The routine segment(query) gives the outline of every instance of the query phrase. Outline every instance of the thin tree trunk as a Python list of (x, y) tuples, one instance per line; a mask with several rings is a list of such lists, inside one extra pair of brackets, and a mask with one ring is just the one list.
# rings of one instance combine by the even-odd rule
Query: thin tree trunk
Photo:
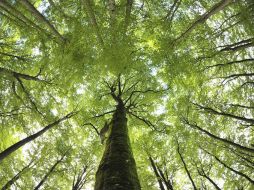
[(216, 190), (221, 190), (221, 188), (207, 175), (203, 169), (202, 167), (200, 171), (197, 166), (197, 172), (198, 170), (199, 175), (205, 178), (214, 186)]
[(159, 174), (155, 164), (151, 156), (149, 156), (149, 159), (154, 172), (156, 176), (157, 180), (159, 184), (159, 186), (161, 190), (165, 190), (165, 189), (162, 182), (160, 174)]
[(48, 125), (36, 133), (25, 138), (19, 141), (3, 151), (3, 152), (0, 153), (0, 161), (2, 160), (15, 151), (21, 147), (37, 138), (53, 127), (65, 120), (66, 120), (73, 116), (75, 113), (72, 112), (70, 113), (56, 121)]
[(34, 190), (38, 190), (44, 183), (52, 172), (53, 172), (59, 163), (61, 163), (64, 158), (66, 154), (64, 154), (60, 159), (56, 161), (56, 162), (45, 175), (41, 181), (39, 183), (34, 189)]
[(132, 151), (128, 134), (126, 111), (124, 105), (122, 101), (118, 99), (118, 103), (117, 108), (113, 116), (112, 123), (112, 128), (109, 136), (106, 142), (104, 153), (101, 162), (97, 171), (96, 176), (95, 190), (139, 190), (141, 189), (136, 169), (136, 166)]
[(59, 37), (60, 40), (64, 42), (66, 40), (63, 37), (56, 29), (42, 14), (27, 0), (20, 0), (20, 4), (21, 2), (34, 16), (42, 22), (44, 22), (53, 33), (58, 37)]
[(236, 174), (241, 176), (248, 180), (251, 184), (254, 184), (254, 179), (253, 181), (250, 177), (243, 173), (232, 168), (222, 161), (216, 156), (207, 151), (203, 149), (205, 152), (212, 156), (221, 164), (228, 169)]
[(184, 32), (174, 41), (177, 41), (184, 37), (193, 31), (198, 25), (203, 23), (213, 15), (220, 11), (224, 8), (233, 1), (231, 0), (221, 0), (220, 2), (216, 4), (209, 10), (205, 13), (198, 19)]
[(77, 178), (75, 174), (73, 181), (72, 190), (81, 190), (84, 185), (85, 184), (87, 179), (86, 180), (87, 176), (86, 178), (87, 169), (87, 165), (86, 167), (85, 165), (81, 172), (77, 175)]
[[(193, 104), (199, 107), (199, 108), (211, 113), (212, 113), (216, 115), (220, 115), (226, 117), (232, 118), (243, 121), (249, 123), (254, 124), (254, 119), (250, 118), (247, 118), (235, 115), (229, 113), (221, 112), (223, 111), (218, 111), (214, 109), (209, 107), (205, 107), (201, 105), (195, 103)], [(254, 74), (254, 73), (244, 73), (240, 74), (236, 74), (225, 77), (222, 78), (226, 78), (239, 77), (244, 76), (248, 77), (249, 76), (253, 76)]]
[(192, 124), (187, 121), (186, 121), (188, 125), (195, 128), (209, 136), (215, 139), (225, 143), (229, 145), (233, 146), (239, 149), (253, 153), (254, 151), (254, 149), (246, 147), (236, 143), (223, 138), (217, 136), (211, 133), (195, 124)]
[(189, 171), (182, 155), (180, 151), (180, 147), (178, 141), (177, 142), (177, 151), (184, 166), (184, 168), (188, 176), (188, 177), (190, 180), (192, 184), (194, 190), (198, 190), (193, 180)]
[(133, 0), (127, 0), (126, 5), (125, 21), (124, 34), (126, 32), (128, 27), (130, 23), (131, 11), (133, 3)]
[(31, 166), (32, 162), (31, 162), (21, 170), (10, 180), (0, 189), (3, 190), (7, 190), (8, 189), (19, 179), (21, 174), (27, 169)]
[(173, 190), (173, 186), (168, 178), (167, 179), (161, 169), (157, 166), (158, 172), (159, 170), (160, 176), (161, 176), (163, 180), (165, 185), (166, 185), (167, 189), (168, 190)]
[(25, 22), (32, 26), (32, 28), (38, 29), (37, 30), (42, 32), (47, 35), (48, 35), (46, 31), (34, 23), (25, 16), (19, 11), (13, 7), (7, 2), (5, 0), (1, 0), (0, 3), (0, 7), (1, 7), (7, 10), (12, 15), (19, 20), (23, 22)]
[(203, 175), (203, 177), (204, 177), (214, 186), (216, 190), (221, 190), (221, 188), (219, 188), (219, 186), (207, 175)]

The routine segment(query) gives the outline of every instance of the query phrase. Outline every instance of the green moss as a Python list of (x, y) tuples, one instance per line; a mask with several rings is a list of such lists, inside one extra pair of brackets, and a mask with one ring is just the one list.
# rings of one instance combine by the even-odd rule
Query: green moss
[(96, 179), (95, 190), (140, 190), (140, 185), (136, 169), (135, 161), (132, 152), (128, 132), (126, 115), (124, 105), (118, 105), (115, 113), (113, 117), (113, 122), (111, 132), (105, 146), (105, 150), (99, 167), (96, 174)]

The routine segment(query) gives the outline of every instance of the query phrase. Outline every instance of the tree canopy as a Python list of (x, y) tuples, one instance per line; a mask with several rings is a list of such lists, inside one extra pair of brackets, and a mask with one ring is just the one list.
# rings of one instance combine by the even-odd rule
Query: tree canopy
[[(219, 0), (213, 1), (197, 0), (105, 0), (0, 0), (0, 188), (5, 189), (57, 189), (88, 190), (100, 187), (102, 167), (107, 167), (107, 155), (110, 155), (111, 139), (126, 130), (127, 137), (124, 146), (120, 140), (115, 146), (123, 146), (128, 153), (127, 164), (132, 163), (129, 169), (131, 178), (135, 178), (135, 189), (153, 190), (202, 189), (227, 189), (250, 190), (254, 188), (254, 67), (254, 3), (250, 0)], [(116, 122), (119, 109), (123, 111), (122, 120)], [(126, 128), (113, 132), (117, 127), (117, 122)], [(125, 167), (117, 165), (119, 171)], [(120, 154), (113, 158), (118, 159)]]

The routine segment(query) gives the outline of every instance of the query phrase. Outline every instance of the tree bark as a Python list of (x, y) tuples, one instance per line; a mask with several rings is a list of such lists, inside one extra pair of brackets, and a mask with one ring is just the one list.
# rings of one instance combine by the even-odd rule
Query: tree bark
[(126, 111), (122, 100), (118, 98), (118, 103), (117, 108), (113, 116), (111, 129), (110, 134), (106, 142), (104, 153), (98, 169), (96, 175), (95, 190), (139, 190), (141, 189), (137, 173), (136, 166), (132, 151), (128, 134)]
[(32, 28), (36, 29), (41, 32), (47, 35), (48, 35), (47, 32), (36, 24), (34, 23), (29, 19), (25, 16), (19, 11), (12, 6), (7, 2), (5, 0), (1, 0), (0, 3), (0, 7), (1, 7), (7, 10), (12, 15), (16, 18), (21, 21), (29, 24)]
[[(216, 115), (220, 115), (226, 117), (228, 117), (239, 120), (249, 123), (254, 124), (254, 119), (250, 118), (240, 117), (242, 116), (235, 115), (228, 113), (220, 111), (218, 111), (214, 109), (209, 107), (205, 107), (201, 105), (195, 103), (193, 104), (199, 107), (199, 108), (211, 113), (215, 114)], [(253, 76), (254, 74), (254, 73), (244, 73), (240, 74), (236, 74), (225, 77), (222, 78), (225, 78), (235, 77), (246, 76)]]
[(165, 189), (162, 182), (160, 174), (159, 174), (156, 166), (151, 156), (149, 156), (149, 159), (154, 172), (156, 176), (157, 180), (159, 184), (160, 190), (165, 190)]
[(250, 178), (250, 177), (245, 174), (241, 172), (236, 170), (229, 166), (221, 160), (216, 156), (207, 151), (203, 149), (204, 151), (213, 157), (221, 164), (228, 169), (236, 174), (241, 176), (248, 180), (251, 184), (254, 184), (254, 180)]
[(63, 37), (56, 29), (42, 14), (27, 0), (20, 0), (20, 3), (22, 3), (36, 18), (42, 22), (44, 22), (48, 27), (60, 40), (64, 42), (66, 40)]
[(214, 139), (218, 140), (227, 144), (235, 147), (239, 149), (241, 149), (248, 152), (254, 153), (254, 149), (247, 147), (241, 145), (229, 140), (219, 137), (211, 133), (195, 124), (192, 124), (187, 121), (186, 120), (187, 124), (188, 125), (199, 130), (200, 131), (213, 138)]
[(41, 181), (39, 183), (34, 189), (35, 190), (37, 190), (42, 186), (49, 176), (55, 169), (59, 163), (61, 163), (64, 158), (66, 154), (64, 154), (60, 159), (55, 162), (55, 163), (45, 175)]
[(21, 170), (11, 179), (0, 189), (2, 190), (6, 190), (10, 188), (20, 177), (21, 174), (31, 166), (32, 162), (31, 162), (27, 165)]
[(68, 119), (74, 115), (74, 113), (72, 112), (70, 113), (56, 121), (48, 125), (36, 133), (25, 138), (19, 141), (3, 151), (3, 152), (0, 153), (0, 161), (1, 161), (15, 151), (21, 147), (37, 138), (56, 125), (67, 119)]
[(182, 155), (180, 151), (180, 147), (178, 141), (177, 142), (177, 151), (184, 166), (184, 168), (188, 176), (188, 177), (190, 180), (192, 184), (194, 190), (198, 190), (193, 180), (189, 171)]
[(187, 30), (180, 35), (175, 41), (177, 41), (181, 39), (191, 33), (198, 25), (203, 23), (213, 15), (217, 13), (223, 9), (229, 4), (233, 1), (231, 0), (222, 0), (216, 4), (209, 10), (205, 13), (199, 18), (190, 26), (189, 26)]

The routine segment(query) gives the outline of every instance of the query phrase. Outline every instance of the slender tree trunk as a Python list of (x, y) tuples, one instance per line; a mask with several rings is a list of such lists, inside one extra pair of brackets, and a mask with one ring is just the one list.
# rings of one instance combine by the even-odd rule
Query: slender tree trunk
[(193, 23), (189, 26), (187, 30), (180, 35), (176, 40), (177, 41), (181, 39), (189, 34), (199, 25), (203, 23), (213, 15), (221, 11), (222, 10), (228, 5), (232, 2), (234, 1), (230, 0), (221, 0), (221, 1), (217, 3), (210, 9), (199, 18)]
[(27, 0), (20, 0), (20, 3), (22, 3), (36, 18), (42, 22), (44, 22), (48, 27), (57, 37), (64, 42), (66, 40), (63, 37), (56, 29), (42, 14)]
[(2, 160), (15, 151), (21, 147), (37, 138), (56, 125), (69, 118), (73, 116), (75, 114), (72, 112), (70, 113), (56, 121), (48, 125), (36, 133), (25, 138), (19, 141), (3, 151), (3, 152), (0, 153), (0, 161)]
[(182, 155), (180, 151), (180, 147), (178, 141), (177, 142), (177, 151), (184, 166), (184, 168), (187, 174), (189, 179), (191, 182), (194, 190), (198, 190), (193, 180), (189, 171)]
[(86, 176), (87, 172), (87, 166), (84, 166), (84, 167), (80, 173), (76, 176), (76, 173), (73, 180), (72, 190), (81, 190), (85, 183), (86, 183), (87, 179), (87, 174)]
[(250, 177), (245, 174), (241, 172), (236, 170), (229, 166), (225, 163), (219, 159), (219, 158), (214, 155), (213, 156), (214, 158), (225, 167), (236, 174), (241, 176), (248, 180), (253, 186), (254, 184), (254, 180), (250, 178)]
[(211, 133), (200, 127), (196, 124), (192, 124), (187, 121), (187, 124), (192, 127), (197, 129), (202, 132), (211, 137), (214, 139), (218, 140), (225, 143), (229, 145), (231, 145), (239, 149), (249, 152), (253, 153), (254, 151), (254, 149), (247, 147), (241, 145), (229, 140), (219, 137)]
[(12, 6), (7, 2), (5, 0), (1, 0), (0, 3), (0, 7), (4, 8), (5, 9), (13, 16), (19, 20), (28, 24), (31, 26), (32, 26), (32, 28), (36, 29), (41, 32), (47, 35), (48, 35), (47, 32), (36, 24), (34, 23), (29, 19), (25, 16), (19, 11)]
[(122, 100), (119, 100), (118, 103), (117, 108), (113, 116), (112, 124), (110, 133), (109, 137), (106, 142), (104, 154), (96, 174), (96, 179), (95, 190), (139, 190), (141, 189), (136, 169), (136, 166), (132, 151), (128, 134), (126, 111)]
[(202, 167), (200, 168), (202, 169), (199, 169), (197, 168), (199, 175), (205, 178), (213, 185), (216, 190), (221, 190), (219, 186), (210, 178), (208, 174), (207, 175)]
[(66, 154), (64, 154), (60, 159), (55, 162), (55, 163), (45, 175), (41, 181), (39, 183), (34, 189), (35, 190), (37, 190), (42, 186), (49, 176), (55, 169), (59, 163), (61, 163), (64, 158)]
[(157, 166), (158, 172), (159, 170), (160, 176), (161, 176), (163, 180), (165, 185), (166, 185), (167, 189), (168, 190), (173, 190), (173, 183), (171, 183), (169, 179), (167, 179), (169, 178), (165, 176), (161, 169)]
[(204, 177), (214, 186), (216, 190), (221, 190), (219, 186), (207, 175), (203, 175), (203, 177)]
[(157, 180), (159, 184), (160, 190), (165, 190), (165, 189), (162, 182), (161, 177), (153, 160), (151, 156), (149, 156), (149, 159), (154, 172), (156, 176)]
[(254, 185), (254, 180), (252, 179), (248, 176), (240, 171), (236, 170), (228, 165), (217, 157), (217, 156), (213, 154), (202, 148), (201, 149), (211, 156), (213, 157), (221, 164), (226, 168), (238, 175), (241, 176), (246, 179), (253, 185)]
[(31, 162), (21, 170), (11, 179), (0, 189), (2, 190), (6, 190), (10, 188), (20, 177), (21, 174), (31, 166), (32, 162)]

